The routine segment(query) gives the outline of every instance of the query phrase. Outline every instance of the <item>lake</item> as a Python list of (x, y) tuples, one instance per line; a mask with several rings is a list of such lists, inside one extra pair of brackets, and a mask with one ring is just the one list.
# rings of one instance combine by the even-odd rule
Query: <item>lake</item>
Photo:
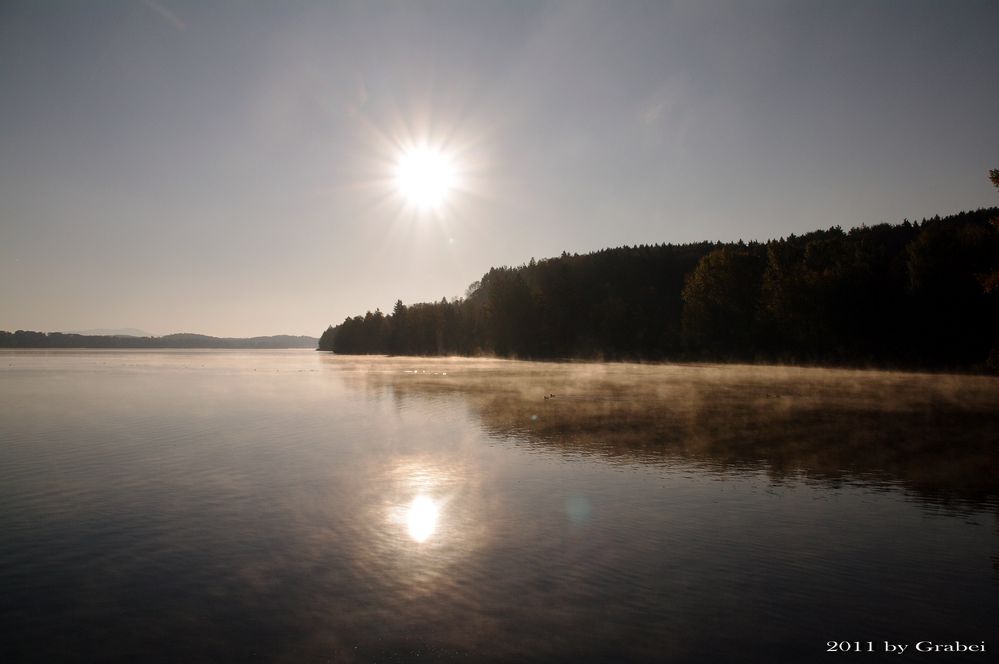
[[(915, 642), (988, 644), (987, 654), (926, 654), (926, 661), (996, 661), (999, 597), (999, 378), (756, 366), (541, 363), (462, 359), (343, 357), (309, 351), (2, 351), (0, 357), (0, 657), (3, 661), (206, 662), (612, 661), (723, 662), (903, 661), (883, 654), (885, 641), (914, 647)], [(827, 653), (829, 641), (873, 643), (874, 653)]]

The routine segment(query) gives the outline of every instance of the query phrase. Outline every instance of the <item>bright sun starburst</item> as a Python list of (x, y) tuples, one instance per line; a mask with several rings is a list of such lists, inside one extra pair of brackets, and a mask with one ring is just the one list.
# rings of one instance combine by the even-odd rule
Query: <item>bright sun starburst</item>
[(421, 209), (432, 209), (441, 206), (456, 183), (456, 175), (452, 159), (439, 149), (424, 145), (406, 149), (398, 159), (395, 170), (395, 180), (398, 190), (409, 203)]

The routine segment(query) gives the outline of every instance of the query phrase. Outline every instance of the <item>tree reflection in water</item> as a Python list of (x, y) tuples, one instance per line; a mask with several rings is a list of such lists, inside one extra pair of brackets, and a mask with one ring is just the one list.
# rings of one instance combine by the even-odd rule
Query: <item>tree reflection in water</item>
[[(520, 444), (629, 462), (666, 463), (679, 458), (720, 474), (765, 469), (776, 483), (794, 478), (829, 483), (858, 483), (873, 487), (900, 485), (922, 499), (941, 504), (995, 505), (999, 492), (999, 380), (993, 377), (763, 366), (542, 363), (407, 358), (379, 363), (378, 370), (349, 372), (350, 379), (371, 389), (388, 390), (400, 405), (408, 398), (448, 395), (461, 399), (492, 435), (511, 438)], [(358, 368), (375, 364), (358, 358)]]

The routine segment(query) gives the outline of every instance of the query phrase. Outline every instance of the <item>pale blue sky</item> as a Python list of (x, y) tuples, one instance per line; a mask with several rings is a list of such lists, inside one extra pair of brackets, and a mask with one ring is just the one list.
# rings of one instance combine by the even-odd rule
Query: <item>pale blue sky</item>
[[(351, 313), (460, 294), (489, 267), (560, 254), (642, 243), (773, 238), (838, 224), (844, 227), (950, 213), (999, 203), (985, 172), (999, 166), (999, 3), (990, 1), (570, 2), (339, 3), (136, 0), (132, 2), (5, 2), (0, 5), (0, 329), (61, 330), (132, 326), (158, 334), (181, 331), (233, 336), (319, 332)], [(413, 212), (399, 196), (390, 178), (400, 144), (423, 139), (452, 152), (463, 184), (437, 213)]]

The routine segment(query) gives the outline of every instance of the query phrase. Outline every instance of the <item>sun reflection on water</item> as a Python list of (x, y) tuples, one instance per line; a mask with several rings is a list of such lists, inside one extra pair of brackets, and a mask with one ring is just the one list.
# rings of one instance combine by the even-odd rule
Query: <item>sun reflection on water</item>
[(406, 513), (406, 524), (409, 535), (416, 542), (423, 543), (435, 532), (440, 512), (440, 507), (435, 501), (425, 495), (418, 495), (413, 499)]

